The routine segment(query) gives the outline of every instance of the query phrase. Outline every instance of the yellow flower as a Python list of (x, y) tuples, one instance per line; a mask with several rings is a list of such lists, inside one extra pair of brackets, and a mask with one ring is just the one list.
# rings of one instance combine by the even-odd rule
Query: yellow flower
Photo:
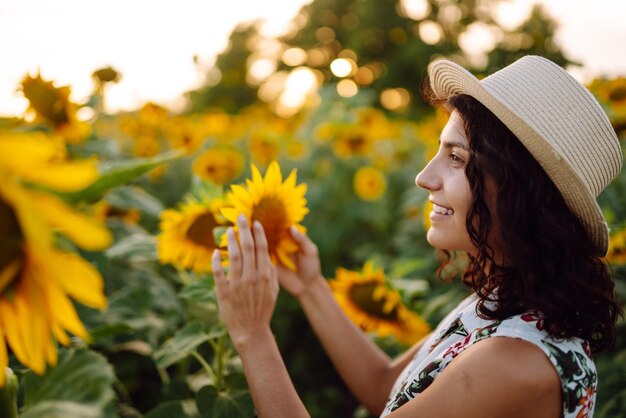
[(610, 237), (608, 253), (606, 257), (609, 263), (616, 265), (621, 265), (626, 264), (626, 227), (620, 231), (614, 234)]
[(400, 134), (398, 127), (390, 122), (382, 111), (374, 108), (361, 108), (357, 110), (358, 117), (357, 124), (364, 127), (369, 131), (371, 136), (378, 139), (387, 138), (394, 138), (399, 136)]
[(181, 148), (189, 152), (196, 151), (202, 144), (205, 138), (202, 126), (194, 120), (187, 117), (180, 116), (169, 119), (165, 129), (167, 138), (173, 148)]
[(367, 332), (373, 332), (382, 337), (392, 336), (402, 343), (409, 345), (417, 341), (430, 331), (429, 325), (418, 315), (408, 309), (401, 301), (399, 293), (385, 284), (384, 271), (375, 269), (370, 261), (364, 265), (362, 273), (341, 268), (336, 270), (336, 278), (330, 281), (331, 288), (339, 304), (350, 319), (362, 329)]
[(225, 223), (225, 221), (219, 212), (224, 200), (216, 198), (209, 200), (201, 200), (190, 198), (176, 210), (169, 209), (162, 212), (160, 226), (161, 232), (158, 238), (158, 255), (161, 263), (171, 263), (180, 268), (190, 268), (197, 272), (202, 273), (211, 271), (211, 257), (214, 250), (219, 247), (214, 235), (214, 229)]
[[(264, 179), (256, 166), (252, 164), (252, 180), (247, 179), (247, 188), (236, 185), (231, 186), (232, 192), (227, 195), (227, 207), (222, 209), (222, 214), (235, 225), (238, 214), (242, 214), (250, 221), (258, 220), (263, 226), (267, 237), (270, 256), (275, 264), (279, 262), (295, 271), (295, 265), (289, 256), (299, 250), (297, 245), (292, 239), (288, 229), (293, 225), (304, 233), (304, 227), (299, 224), (308, 212), (305, 196), (307, 188), (306, 184), (296, 185), (296, 170), (293, 170), (284, 182), (279, 165), (275, 161), (270, 164)], [(221, 246), (227, 245), (225, 234), (222, 238)]]
[(89, 125), (79, 122), (76, 117), (77, 105), (71, 102), (69, 98), (71, 89), (67, 86), (63, 87), (55, 87), (52, 82), (43, 80), (38, 73), (34, 78), (28, 75), (22, 80), (20, 86), (23, 94), (29, 102), (29, 106), (28, 110), (34, 112), (38, 118), (51, 124), (53, 128), (69, 142), (76, 143), (82, 142), (83, 139), (89, 135), (90, 129)]
[(41, 132), (22, 133), (6, 132), (0, 132), (0, 169), (31, 183), (36, 183), (60, 191), (74, 191), (82, 189), (94, 182), (98, 178), (97, 163), (96, 159), (91, 159), (80, 161), (67, 161), (67, 154), (63, 142), (58, 138), (49, 136)]
[(133, 155), (140, 157), (150, 157), (160, 153), (161, 147), (158, 141), (154, 136), (150, 135), (141, 135), (136, 137), (135, 136), (133, 147)]
[(76, 106), (69, 100), (70, 92), (69, 86), (61, 87), (55, 87), (52, 81), (44, 81), (39, 73), (34, 77), (27, 75), (21, 82), (20, 87), (23, 94), (29, 102), (29, 110), (34, 111), (38, 117), (50, 122), (56, 127), (70, 123)]
[(110, 66), (106, 66), (95, 70), (92, 74), (92, 78), (97, 84), (102, 85), (106, 83), (116, 83), (121, 79), (121, 74), (116, 70)]
[(107, 201), (103, 200), (93, 205), (93, 214), (95, 218), (104, 221), (109, 218), (115, 218), (120, 220), (127, 224), (137, 224), (141, 218), (141, 214), (139, 210), (133, 208), (127, 209), (119, 208), (110, 204)]
[(445, 110), (438, 108), (435, 115), (426, 118), (416, 126), (416, 138), (425, 148), (425, 158), (427, 162), (434, 157), (439, 147), (439, 136), (448, 119), (448, 115)]
[(234, 121), (232, 116), (224, 112), (218, 111), (210, 111), (202, 116), (201, 122), (203, 137), (210, 137), (225, 142), (229, 142), (243, 134), (241, 125), (238, 121)]
[(386, 188), (386, 180), (383, 174), (375, 168), (371, 167), (361, 167), (355, 174), (353, 183), (355, 192), (360, 199), (368, 201), (378, 200), (384, 193)]
[(317, 132), (318, 139), (327, 140), (331, 140), (333, 149), (336, 155), (343, 158), (369, 155), (372, 150), (374, 141), (370, 131), (364, 126), (356, 124), (346, 124), (334, 123), (332, 124), (324, 125), (319, 128)]
[(424, 204), (422, 208), (422, 219), (425, 231), (429, 231), (431, 224), (430, 217), (430, 213), (433, 209), (433, 205), (431, 201), (427, 199)]
[(203, 153), (194, 161), (193, 168), (193, 172), (199, 177), (217, 184), (225, 184), (235, 179), (241, 172), (243, 168), (244, 159), (240, 152), (235, 150), (226, 148), (218, 149), (213, 148), (208, 150)]
[(7, 344), (20, 362), (40, 375), (44, 372), (47, 364), (56, 365), (57, 353), (53, 338), (65, 345), (70, 343), (67, 331), (85, 340), (88, 336), (69, 297), (87, 306), (103, 309), (107, 302), (103, 290), (103, 280), (95, 268), (76, 254), (63, 252), (55, 248), (55, 232), (63, 234), (84, 250), (99, 250), (111, 244), (111, 234), (101, 222), (90, 218), (71, 208), (55, 195), (23, 187), (22, 180), (59, 191), (76, 191), (88, 186), (98, 177), (94, 162), (69, 162), (64, 159), (64, 151), (55, 141), (47, 140), (43, 134), (16, 134), (0, 137), (0, 234), (2, 238), (0, 245), (0, 370), (7, 366), (6, 348)]
[(248, 144), (250, 154), (253, 160), (265, 167), (269, 162), (275, 160), (280, 150), (279, 139), (281, 138), (269, 131), (260, 130), (253, 133), (250, 138)]

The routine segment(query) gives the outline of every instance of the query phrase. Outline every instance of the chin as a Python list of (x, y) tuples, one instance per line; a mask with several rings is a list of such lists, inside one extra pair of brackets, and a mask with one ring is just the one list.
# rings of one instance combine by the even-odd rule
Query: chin
[[(427, 242), (436, 249), (451, 251), (464, 251), (469, 252), (473, 247), (468, 237), (450, 236), (450, 234), (444, 234), (431, 227), (427, 234)], [(466, 237), (466, 240), (462, 239)]]

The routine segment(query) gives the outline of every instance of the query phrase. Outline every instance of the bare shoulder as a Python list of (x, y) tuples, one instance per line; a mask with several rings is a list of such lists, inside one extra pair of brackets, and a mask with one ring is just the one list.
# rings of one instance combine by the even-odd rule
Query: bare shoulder
[(493, 418), (500, 417), (521, 418), (525, 417), (544, 418), (552, 418), (559, 417), (561, 413), (561, 382), (556, 370), (542, 350), (534, 344), (523, 340), (506, 337), (491, 337), (476, 343), (468, 348), (452, 361), (425, 391), (389, 416), (390, 418), (413, 417), (470, 417)]
[(555, 386), (560, 389), (560, 379), (553, 365), (541, 348), (530, 342), (520, 339), (508, 337), (501, 337), (497, 336), (480, 341), (469, 348), (457, 359), (456, 364), (450, 363), (451, 371), (457, 368), (470, 370), (474, 372), (481, 370), (492, 375), (496, 373), (500, 381), (504, 380), (518, 387), (535, 388), (536, 391), (542, 391)]

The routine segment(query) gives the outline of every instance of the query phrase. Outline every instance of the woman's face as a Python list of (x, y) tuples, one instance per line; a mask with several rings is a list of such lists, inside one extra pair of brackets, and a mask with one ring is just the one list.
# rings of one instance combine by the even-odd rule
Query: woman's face
[(433, 209), (430, 214), (431, 226), (427, 234), (427, 240), (435, 248), (454, 251), (459, 250), (473, 253), (475, 248), (469, 237), (466, 226), (466, 218), (471, 202), (471, 192), (468, 180), (465, 174), (465, 167), (470, 156), (469, 143), (464, 131), (461, 118), (457, 112), (453, 112), (443, 130), (440, 137), (440, 146), (436, 155), (416, 177), (416, 184), (430, 193), (429, 199), (433, 204)]

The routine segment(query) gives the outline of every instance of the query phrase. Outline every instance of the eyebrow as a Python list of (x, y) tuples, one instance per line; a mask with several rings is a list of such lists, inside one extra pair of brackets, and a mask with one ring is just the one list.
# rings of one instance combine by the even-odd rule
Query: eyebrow
[[(460, 148), (466, 151), (470, 151), (469, 150), (468, 146), (462, 143), (458, 142), (448, 142), (448, 141), (443, 144), (446, 149), (455, 148)], [(438, 143), (441, 144), (441, 140), (438, 140)]]

